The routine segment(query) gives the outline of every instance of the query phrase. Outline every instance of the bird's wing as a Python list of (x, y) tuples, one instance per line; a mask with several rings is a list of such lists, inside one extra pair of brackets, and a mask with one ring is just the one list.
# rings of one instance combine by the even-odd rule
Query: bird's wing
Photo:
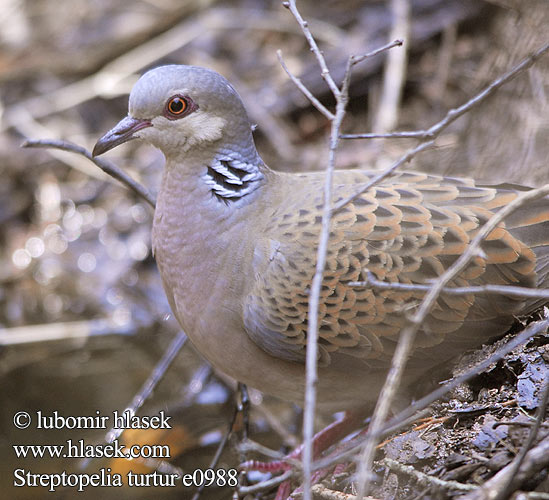
[[(336, 353), (363, 359), (371, 365), (375, 359), (391, 356), (400, 331), (425, 294), (423, 291), (381, 290), (348, 286), (350, 281), (362, 281), (364, 269), (370, 271), (378, 280), (408, 284), (425, 284), (441, 275), (463, 252), (480, 227), (501, 207), (517, 196), (515, 191), (475, 186), (472, 180), (453, 179), (414, 173), (402, 173), (357, 197), (332, 217), (324, 279), (320, 295), (319, 330), (319, 364), (329, 364)], [(244, 319), (247, 332), (256, 343), (273, 356), (292, 361), (303, 361), (307, 339), (307, 319), (309, 292), (315, 271), (318, 242), (321, 227), (323, 175), (315, 181), (309, 180), (299, 191), (300, 199), (287, 199), (272, 216), (265, 236), (254, 249), (254, 284), (244, 303)], [(440, 296), (416, 340), (417, 347), (430, 348), (446, 340), (478, 344), (495, 333), (486, 326), (497, 325), (499, 315), (509, 318), (499, 324), (510, 324), (513, 313), (523, 305), (519, 298), (448, 294)], [(462, 273), (451, 282), (449, 286), (467, 286), (490, 283), (535, 286), (535, 255), (526, 245), (511, 235), (501, 223), (482, 245), (483, 255), (476, 256)], [(343, 171), (335, 174), (335, 203), (357, 192), (369, 177), (359, 171)]]

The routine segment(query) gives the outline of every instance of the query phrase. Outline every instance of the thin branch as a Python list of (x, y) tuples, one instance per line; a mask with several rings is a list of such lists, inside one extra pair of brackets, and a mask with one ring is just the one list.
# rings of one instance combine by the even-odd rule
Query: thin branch
[(259, 412), (269, 425), (270, 429), (276, 433), (281, 439), (284, 444), (292, 449), (298, 447), (300, 444), (300, 439), (294, 434), (287, 427), (279, 418), (279, 416), (272, 411), (265, 405), (258, 405), (254, 407), (254, 411)]
[[(140, 390), (134, 397), (131, 403), (125, 410), (129, 411), (131, 415), (135, 415), (144, 403), (149, 397), (165, 374), (170, 365), (186, 343), (188, 338), (182, 330), (175, 337), (160, 359), (147, 379), (142, 386)], [(106, 434), (105, 441), (111, 443), (120, 436), (124, 429), (118, 428), (113, 428)]]
[[(506, 285), (488, 285), (461, 287), (446, 287), (442, 288), (441, 293), (451, 295), (484, 294), (493, 294), (529, 298), (549, 299), (549, 290)], [(364, 281), (349, 282), (348, 285), (355, 287), (365, 287), (370, 286), (385, 290), (418, 291), (428, 292), (431, 288), (431, 284), (412, 284), (393, 282), (381, 281), (375, 278), (374, 274), (366, 270), (367, 277)]]
[(291, 469), (279, 476), (273, 477), (273, 478), (256, 484), (251, 486), (243, 486), (238, 488), (239, 498), (243, 498), (247, 495), (252, 495), (264, 491), (269, 490), (274, 487), (279, 485), (288, 480), (292, 478), (295, 474)]
[[(397, 39), (379, 48), (365, 54), (351, 56), (351, 61), (353, 66), (361, 62), (366, 59), (380, 54), (381, 53), (391, 49), (398, 46), (402, 46), (404, 42), (403, 39)], [(342, 136), (339, 137), (342, 138)]]
[(321, 69), (321, 75), (328, 85), (333, 95), (337, 98), (341, 92), (334, 81), (327, 66), (325, 59), (309, 29), (308, 24), (302, 17), (297, 8), (295, 0), (290, 0), (287, 2), (283, 2), (283, 6), (287, 7), (295, 18), (300, 26), (303, 33), (313, 53), (314, 54)]
[[(26, 140), (32, 137), (36, 137), (49, 138), (56, 135), (54, 131), (53, 135), (51, 128), (37, 121), (27, 109), (18, 104), (14, 106), (20, 108), (16, 114), (16, 116), (11, 118), (11, 124), (15, 130)], [(47, 151), (52, 157), (74, 169), (79, 171), (88, 176), (104, 182), (108, 182), (115, 183), (116, 181), (111, 177), (95, 167), (79, 155), (68, 154), (65, 150), (51, 149)], [(10, 122), (10, 117), (6, 115), (4, 123)]]
[(67, 141), (55, 140), (45, 140), (26, 140), (21, 146), (25, 148), (52, 148), (72, 152), (85, 157), (92, 162), (107, 174), (118, 180), (136, 194), (142, 198), (154, 208), (156, 203), (155, 199), (148, 189), (133, 179), (113, 163), (103, 158), (93, 157), (91, 153), (83, 147)]
[(341, 135), (341, 139), (355, 139), (385, 137), (431, 139), (435, 138), (449, 125), (457, 119), (485, 100), (495, 92), (499, 88), (529, 68), (549, 50), (549, 43), (536, 50), (508, 72), (495, 80), (482, 91), (462, 105), (449, 111), (444, 118), (426, 130), (407, 132), (398, 132), (390, 134), (345, 134)]
[[(306, 362), (306, 386), (304, 420), (304, 434), (303, 465), (304, 477), (303, 490), (305, 500), (311, 500), (311, 486), (313, 451), (314, 423), (316, 397), (318, 338), (318, 320), (320, 297), (329, 239), (331, 218), (334, 212), (332, 207), (333, 187), (333, 174), (335, 166), (335, 156), (339, 141), (341, 125), (345, 115), (348, 99), (352, 68), (356, 64), (354, 56), (348, 58), (345, 74), (341, 86), (341, 90), (333, 93), (336, 100), (336, 110), (331, 119), (331, 127), (329, 153), (324, 186), (324, 199), (321, 228), (317, 253), (317, 261), (309, 298)], [(310, 44), (311, 49), (320, 61), (324, 61), (320, 64), (325, 80), (333, 82), (326, 65), (323, 56), (318, 50), (315, 44)], [(290, 2), (290, 10), (297, 12), (296, 18), (300, 24), (304, 23), (295, 6), (295, 2)], [(399, 44), (397, 40), (379, 49), (374, 53), (380, 53)], [(312, 37), (305, 23), (302, 27)], [(370, 55), (366, 54), (359, 59), (363, 60)]]
[[(259, 443), (248, 438), (242, 441), (239, 445), (239, 451), (243, 453), (247, 453), (251, 452), (258, 453), (273, 460), (278, 461), (284, 460), (285, 455), (279, 451), (273, 450)], [(242, 470), (254, 470), (253, 465), (254, 461), (250, 460), (240, 466)]]
[[(309, 300), (306, 355), (306, 378), (305, 405), (303, 421), (303, 428), (304, 442), (302, 456), (304, 483), (303, 481), (304, 500), (311, 500), (314, 424), (316, 400), (318, 341), (320, 295), (328, 247), (332, 209), (333, 185), (333, 174), (335, 166), (335, 154), (338, 146), (341, 124), (344, 117), (348, 99), (348, 90), (351, 73), (351, 57), (349, 59), (343, 84), (341, 90), (336, 85), (328, 69), (325, 59), (308, 27), (308, 23), (304, 21), (295, 4), (295, 0), (283, 3), (291, 12), (299, 24), (306, 39), (320, 66), (322, 78), (326, 81), (336, 100), (336, 107), (335, 114), (328, 112), (324, 114), (331, 122), (328, 159), (324, 187), (324, 201), (322, 215), (321, 229), (317, 251), (315, 273), (311, 284)], [(312, 103), (322, 112), (323, 107), (318, 107), (319, 102), (313, 97)], [(298, 85), (299, 89), (304, 93), (305, 87)], [(311, 93), (307, 91), (306, 96)]]
[[(216, 468), (222, 453), (225, 449), (229, 439), (232, 433), (235, 422), (240, 411), (239, 405), (235, 405), (234, 411), (224, 435), (219, 444), (213, 458), (211, 459), (208, 469), (213, 470)], [(198, 485), (197, 489), (192, 498), (192, 500), (199, 500), (200, 497), (203, 491), (206, 486), (206, 482), (202, 482), (202, 483)]]
[(279, 48), (277, 51), (277, 56), (282, 67), (286, 73), (292, 81), (297, 87), (313, 105), (316, 109), (320, 112), (329, 120), (334, 120), (334, 114), (325, 107), (309, 90), (302, 82), (302, 81), (291, 73), (284, 61), (282, 56), (282, 52)]
[[(175, 337), (162, 356), (147, 379), (143, 384), (141, 388), (133, 398), (130, 404), (126, 407), (124, 411), (128, 411), (132, 416), (137, 414), (137, 413), (144, 403), (150, 396), (158, 384), (164, 376), (167, 370), (177, 355), (181, 350), (187, 341), (187, 335), (181, 330)], [(104, 439), (106, 443), (112, 443), (119, 438), (125, 429), (121, 428), (113, 427), (106, 434)], [(81, 467), (86, 468), (92, 459), (86, 457), (81, 463)]]
[(326, 170), (326, 180), (324, 184), (324, 201), (321, 231), (317, 253), (317, 262), (314, 276), (312, 281), (309, 302), (307, 339), (306, 362), (306, 369), (307, 373), (304, 420), (304, 452), (303, 457), (304, 479), (304, 500), (311, 500), (311, 484), (316, 393), (317, 373), (318, 335), (318, 321), (320, 296), (327, 253), (330, 230), (333, 183), (333, 174), (335, 163), (335, 154), (337, 147), (340, 126), (344, 116), (347, 99), (342, 99), (340, 93), (336, 108), (336, 116), (331, 125), (330, 145), (328, 163)]
[(425, 129), (420, 131), (405, 131), (386, 133), (371, 133), (349, 134), (343, 134), (339, 137), (342, 139), (365, 139), (388, 138), (417, 138), (421, 139), (425, 138), (427, 133)]
[(414, 149), (410, 150), (388, 168), (373, 178), (355, 193), (346, 199), (342, 200), (333, 207), (332, 214), (340, 210), (348, 204), (354, 201), (359, 196), (374, 186), (390, 175), (403, 164), (408, 162), (419, 153), (434, 145), (434, 140), (428, 141), (420, 144)]
[(427, 486), (434, 486), (439, 489), (463, 491), (472, 491), (478, 489), (478, 487), (470, 484), (466, 484), (451, 480), (443, 480), (433, 476), (424, 473), (417, 470), (413, 467), (408, 465), (402, 464), (390, 458), (386, 458), (382, 461), (389, 469), (408, 475), (415, 479), (420, 485)]
[[(315, 500), (358, 500), (358, 497), (354, 495), (345, 493), (341, 491), (333, 490), (326, 487), (321, 484), (315, 484), (312, 488), (312, 490)], [(378, 500), (373, 497), (365, 497), (360, 500)]]
[(527, 500), (549, 500), (549, 493), (545, 492), (541, 492), (532, 491), (524, 493), (523, 494)]
[(122, 335), (133, 334), (137, 328), (142, 326), (135, 323), (121, 326), (116, 324), (112, 319), (107, 318), (78, 321), (49, 323), (47, 324), (29, 325), (7, 328), (0, 328), (0, 346), (36, 343), (51, 341), (62, 341), (66, 342), (76, 339), (84, 339), (89, 337), (107, 335)]

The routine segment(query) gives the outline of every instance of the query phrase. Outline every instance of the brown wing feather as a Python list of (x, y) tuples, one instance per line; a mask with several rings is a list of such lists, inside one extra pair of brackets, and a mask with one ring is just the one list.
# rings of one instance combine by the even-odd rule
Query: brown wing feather
[[(406, 323), (406, 315), (416, 308), (424, 294), (418, 291), (383, 291), (348, 287), (347, 282), (360, 280), (364, 269), (371, 271), (378, 279), (409, 284), (424, 284), (441, 275), (464, 251), (481, 226), (500, 208), (516, 197), (516, 190), (474, 186), (473, 180), (446, 178), (414, 173), (402, 173), (363, 194), (333, 216), (324, 282), (321, 292), (319, 337), (320, 363), (329, 364), (333, 356), (348, 355), (363, 359), (366, 364), (375, 367), (377, 359), (391, 356), (400, 331)], [(291, 192), (300, 194), (300, 199), (286, 199), (272, 215), (266, 237), (257, 247), (254, 263), (256, 280), (244, 304), (245, 327), (255, 342), (272, 355), (288, 360), (303, 361), (306, 344), (308, 293), (314, 273), (318, 238), (321, 225), (323, 175), (301, 177), (303, 185)], [(546, 199), (514, 217), (510, 229), (503, 223), (491, 233), (482, 246), (484, 256), (476, 258), (449, 286), (470, 286), (490, 283), (533, 286), (547, 279), (549, 236), (541, 230), (548, 224), (549, 214)], [(440, 344), (465, 346), (478, 344), (511, 323), (514, 316), (526, 307), (525, 301), (517, 298), (468, 294), (464, 296), (441, 295), (418, 336), (416, 344), (438, 356)], [(368, 174), (360, 171), (345, 171), (335, 173), (335, 201), (347, 198), (368, 180)], [(529, 247), (531, 238), (538, 246), (538, 252)], [(545, 272), (539, 261), (545, 256)]]

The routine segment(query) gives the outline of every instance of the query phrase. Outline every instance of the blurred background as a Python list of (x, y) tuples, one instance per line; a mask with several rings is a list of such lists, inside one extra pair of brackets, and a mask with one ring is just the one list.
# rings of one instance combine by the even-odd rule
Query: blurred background
[[(166, 302), (150, 248), (151, 207), (83, 158), (53, 150), (19, 148), (25, 138), (63, 138), (91, 149), (97, 139), (127, 113), (127, 95), (137, 77), (149, 68), (170, 62), (207, 66), (225, 75), (239, 91), (256, 126), (255, 136), (261, 155), (272, 168), (293, 171), (325, 168), (329, 124), (298, 91), (281, 68), (275, 52), (280, 49), (288, 66), (325, 105), (334, 103), (294, 18), (278, 1), (154, 0), (0, 0), (0, 226), (0, 435), (1, 491), (9, 491), (7, 498), (43, 498), (43, 488), (19, 489), (11, 487), (15, 467), (38, 472), (81, 471), (79, 461), (16, 459), (11, 444), (56, 444), (69, 438), (101, 443), (105, 431), (50, 431), (16, 430), (11, 419), (19, 410), (80, 416), (105, 414), (126, 408), (179, 330)], [(337, 82), (342, 78), (347, 55), (366, 53), (402, 36), (406, 58), (402, 64), (402, 98), (388, 126), (382, 117), (384, 53), (355, 67), (344, 132), (378, 132), (382, 129), (411, 130), (429, 127), (548, 40), (549, 7), (546, 1), (496, 0), (344, 0), (337, 2), (303, 0), (297, 3), (318, 41)], [(511, 182), (533, 185), (547, 182), (549, 149), (549, 62), (547, 56), (481, 106), (456, 122), (437, 141), (437, 148), (415, 159), (408, 168), (480, 179), (494, 183)], [(140, 414), (148, 416), (165, 409), (175, 423), (173, 433), (124, 436), (127, 442), (169, 442), (174, 459), (169, 463), (186, 471), (207, 467), (232, 415), (234, 383), (211, 371), (187, 343)], [(296, 444), (299, 433), (299, 410), (251, 391), (253, 438), (276, 449)], [(407, 140), (342, 141), (337, 160), (338, 167), (385, 168), (415, 143)], [(108, 154), (110, 159), (155, 193), (164, 161), (159, 151), (135, 141)], [(147, 489), (106, 489), (85, 491), (85, 498), (151, 498)], [(97, 461), (87, 465), (90, 473), (107, 466), (115, 472), (152, 470), (142, 464)], [(154, 498), (191, 498), (194, 490), (155, 488)], [(218, 467), (235, 467), (241, 459), (232, 441)], [(228, 498), (227, 490), (208, 489), (203, 498)], [(58, 490), (54, 498), (74, 498), (74, 489)]]

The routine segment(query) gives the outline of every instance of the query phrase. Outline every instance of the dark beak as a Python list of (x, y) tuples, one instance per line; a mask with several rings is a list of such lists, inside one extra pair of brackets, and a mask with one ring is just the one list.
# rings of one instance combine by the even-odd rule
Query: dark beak
[(96, 142), (92, 154), (94, 157), (102, 154), (112, 149), (117, 146), (133, 139), (138, 138), (133, 134), (142, 129), (152, 126), (152, 123), (148, 120), (134, 118), (130, 116), (126, 116), (114, 127)]

